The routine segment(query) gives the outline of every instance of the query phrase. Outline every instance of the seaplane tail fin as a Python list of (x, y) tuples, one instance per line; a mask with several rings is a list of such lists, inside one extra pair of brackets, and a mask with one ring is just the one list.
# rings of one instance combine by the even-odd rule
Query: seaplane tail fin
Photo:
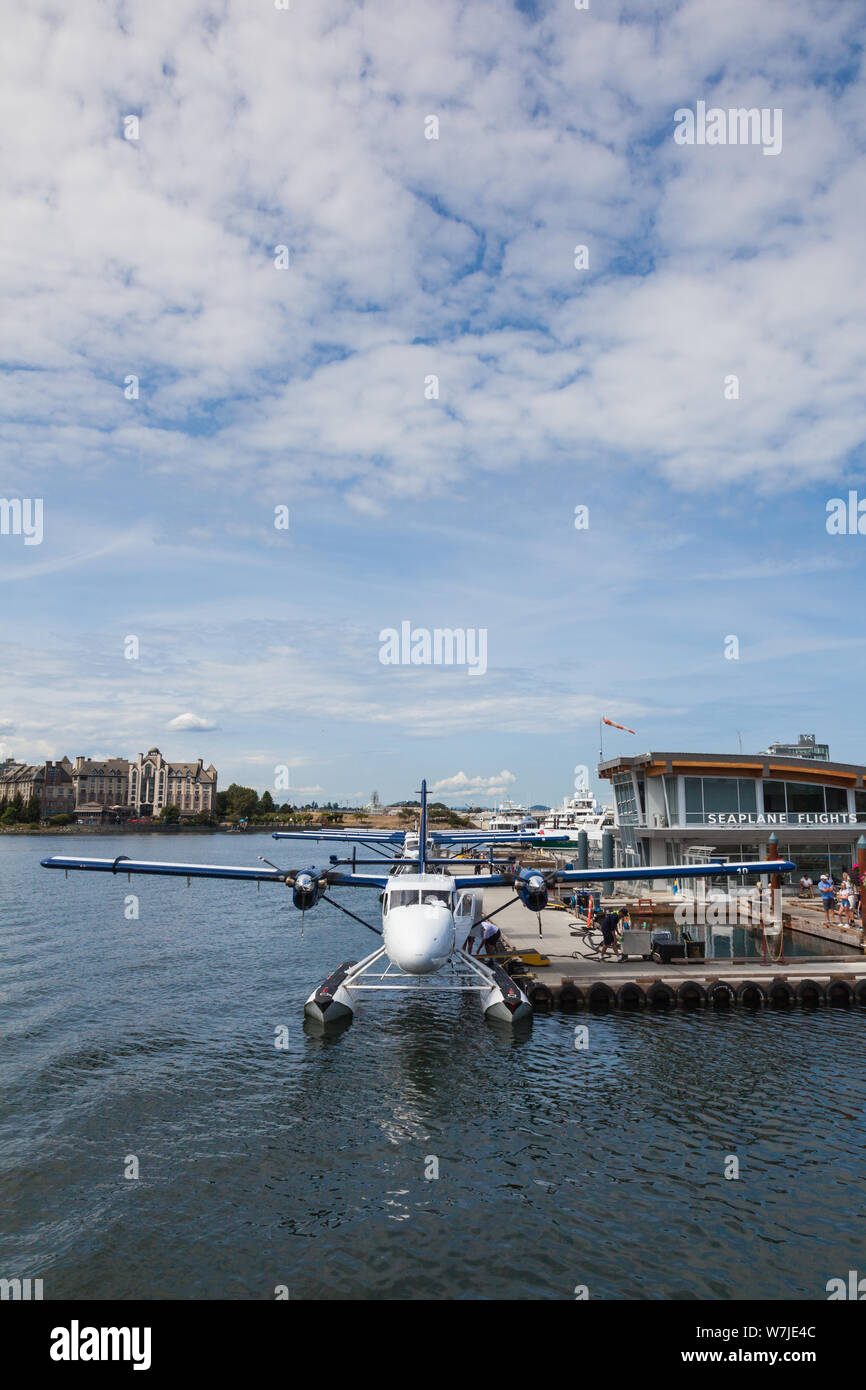
[(421, 804), (419, 828), (419, 844), (418, 865), (419, 873), (423, 873), (427, 846), (427, 788), (426, 779), (422, 779), (420, 792), (421, 798)]

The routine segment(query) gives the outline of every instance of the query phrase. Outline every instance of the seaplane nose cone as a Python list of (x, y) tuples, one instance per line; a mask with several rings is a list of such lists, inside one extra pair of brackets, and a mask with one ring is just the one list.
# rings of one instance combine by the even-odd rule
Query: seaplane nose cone
[(296, 886), (303, 888), (310, 888), (312, 885), (312, 880), (309, 874), (299, 874), (296, 879)]
[(444, 904), (418, 906), (399, 909), (389, 915), (385, 925), (385, 947), (391, 959), (398, 968), (410, 975), (425, 975), (436, 971), (444, 965), (452, 951), (454, 943), (454, 928), (452, 914)]
[(529, 879), (530, 887), (534, 890), (541, 890), (544, 886), (544, 881), (540, 876), (536, 875)]

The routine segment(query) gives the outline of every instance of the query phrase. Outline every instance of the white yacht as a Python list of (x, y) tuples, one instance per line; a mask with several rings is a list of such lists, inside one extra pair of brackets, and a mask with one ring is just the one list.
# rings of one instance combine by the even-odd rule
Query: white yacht
[(614, 829), (613, 807), (603, 805), (596, 800), (591, 790), (587, 788), (574, 793), (571, 798), (564, 798), (562, 807), (551, 811), (543, 820), (537, 831), (540, 838), (566, 837), (570, 841), (577, 842), (580, 830), (586, 831), (590, 850), (600, 850), (603, 831)]
[(483, 828), (488, 831), (517, 832), (537, 832), (539, 828), (537, 820), (523, 807), (515, 806), (509, 801), (498, 807), (496, 811), (484, 818)]

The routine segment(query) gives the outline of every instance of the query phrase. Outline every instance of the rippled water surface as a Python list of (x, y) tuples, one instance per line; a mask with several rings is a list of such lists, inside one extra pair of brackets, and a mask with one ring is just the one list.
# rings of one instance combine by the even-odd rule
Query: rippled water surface
[[(866, 1018), (854, 1011), (538, 1017), (528, 1038), (515, 1040), (485, 1024), (474, 999), (371, 998), (347, 1033), (329, 1041), (306, 1035), (302, 1001), (332, 967), (371, 950), (372, 936), (324, 903), (302, 922), (275, 885), (224, 884), (47, 872), (37, 862), (50, 852), (253, 863), (259, 853), (276, 858), (270, 837), (0, 838), (0, 1277), (43, 1277), (46, 1297), (270, 1298), (284, 1284), (292, 1297), (571, 1298), (580, 1283), (596, 1298), (824, 1298), (826, 1279), (866, 1265), (859, 1228), (866, 1130), (863, 1113)], [(376, 894), (358, 891), (349, 905), (377, 922)], [(134, 892), (141, 902), (138, 921), (124, 918), (125, 898)], [(574, 1049), (575, 1023), (589, 1025), (589, 1049)], [(740, 1159), (739, 1182), (722, 1176), (729, 1153)], [(139, 1159), (139, 1180), (123, 1178), (128, 1155)], [(273, 1045), (283, 1025), (288, 1046)]]

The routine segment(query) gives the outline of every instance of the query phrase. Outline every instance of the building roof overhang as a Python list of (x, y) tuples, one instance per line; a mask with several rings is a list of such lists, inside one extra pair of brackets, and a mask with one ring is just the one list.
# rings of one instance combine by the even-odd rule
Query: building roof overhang
[(647, 776), (673, 775), (751, 777), (861, 788), (865, 786), (866, 768), (862, 765), (815, 761), (796, 758), (780, 758), (772, 755), (710, 754), (664, 751), (653, 751), (643, 754), (617, 757), (600, 762), (597, 769), (599, 776), (611, 779), (616, 772), (641, 771)]

